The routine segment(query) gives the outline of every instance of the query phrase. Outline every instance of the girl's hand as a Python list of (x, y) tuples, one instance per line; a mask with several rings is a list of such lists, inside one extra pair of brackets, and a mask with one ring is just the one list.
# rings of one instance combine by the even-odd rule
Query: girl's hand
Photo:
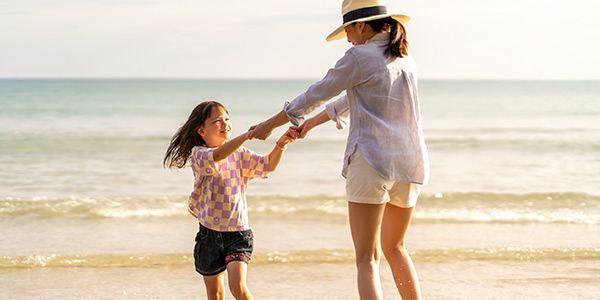
[(292, 141), (297, 139), (300, 138), (300, 132), (294, 128), (296, 126), (292, 126), (286, 131), (285, 135), (292, 139)]

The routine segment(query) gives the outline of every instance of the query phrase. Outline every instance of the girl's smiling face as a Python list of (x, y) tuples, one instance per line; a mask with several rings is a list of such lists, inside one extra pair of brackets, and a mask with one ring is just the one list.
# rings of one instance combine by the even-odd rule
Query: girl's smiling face
[(231, 124), (230, 119), (227, 113), (224, 109), (217, 107), (213, 107), (209, 117), (206, 120), (203, 125), (198, 128), (197, 131), (204, 140), (207, 146), (212, 148), (220, 146), (225, 143), (225, 141), (229, 139), (231, 135), (231, 131), (232, 127)]

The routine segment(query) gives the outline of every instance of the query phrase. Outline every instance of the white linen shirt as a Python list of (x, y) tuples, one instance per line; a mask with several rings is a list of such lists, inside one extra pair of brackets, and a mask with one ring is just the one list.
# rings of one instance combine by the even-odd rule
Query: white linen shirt
[(358, 148), (367, 162), (378, 170), (384, 178), (396, 181), (427, 184), (429, 173), (429, 163), (427, 149), (423, 137), (417, 83), (417, 70), (415, 61), (410, 54), (400, 58), (385, 58), (384, 50), (389, 38), (389, 33), (379, 33), (364, 44), (351, 47), (322, 80), (314, 84), (292, 101), (287, 101), (284, 108), (290, 121), (296, 125), (302, 124), (305, 116), (346, 89), (346, 95), (326, 104), (327, 115), (336, 123), (338, 130), (347, 126), (346, 117), (350, 118), (349, 130), (342, 174), (345, 178), (350, 157)]

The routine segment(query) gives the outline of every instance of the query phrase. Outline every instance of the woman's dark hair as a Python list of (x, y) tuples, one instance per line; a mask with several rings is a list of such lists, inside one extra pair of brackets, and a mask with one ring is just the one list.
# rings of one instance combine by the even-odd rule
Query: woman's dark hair
[(371, 21), (365, 22), (367, 24), (377, 33), (390, 29), (390, 36), (388, 44), (384, 52), (386, 56), (398, 57), (402, 58), (404, 55), (408, 55), (407, 48), (408, 50), (408, 43), (406, 39), (406, 31), (404, 27), (401, 23), (390, 17), (386, 17), (388, 18), (379, 19)]
[(228, 113), (226, 109), (221, 103), (214, 101), (207, 101), (201, 103), (194, 108), (186, 122), (180, 127), (172, 138), (169, 146), (165, 154), (163, 162), (164, 167), (169, 168), (183, 168), (186, 164), (191, 154), (192, 148), (196, 146), (206, 146), (206, 144), (202, 137), (198, 134), (197, 129), (204, 125), (205, 121), (209, 118), (214, 107), (219, 108)]

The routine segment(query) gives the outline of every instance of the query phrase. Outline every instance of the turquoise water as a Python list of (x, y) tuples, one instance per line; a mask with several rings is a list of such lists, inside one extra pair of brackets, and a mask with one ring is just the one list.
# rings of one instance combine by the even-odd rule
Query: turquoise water
[[(28, 272), (77, 277), (77, 272), (64, 274), (64, 268), (94, 269), (99, 268), (148, 268), (157, 275), (162, 267), (183, 268), (189, 265), (196, 225), (184, 208), (193, 181), (189, 168), (173, 171), (162, 169), (162, 159), (171, 135), (186, 119), (193, 106), (204, 100), (219, 100), (229, 109), (235, 135), (279, 111), (286, 99), (292, 99), (308, 87), (311, 81), (283, 80), (0, 80), (0, 235), (0, 284), (22, 280)], [(424, 294), (444, 299), (474, 299), (503, 285), (503, 291), (514, 298), (545, 299), (592, 298), (600, 280), (600, 229), (600, 82), (421, 81), (420, 86), (424, 131), (431, 158), (431, 179), (420, 198), (408, 241), (422, 279)], [(334, 263), (342, 270), (352, 270), (352, 247), (347, 227), (344, 182), (340, 174), (347, 130), (338, 131), (333, 124), (326, 124), (312, 131), (307, 139), (291, 143), (280, 166), (268, 180), (253, 180), (248, 191), (250, 223), (256, 233), (255, 278), (268, 278), (272, 268), (289, 275), (295, 268)], [(251, 141), (245, 145), (259, 153), (268, 153), (284, 129), (278, 129), (268, 141)], [(345, 285), (346, 276), (353, 285), (353, 274), (345, 271), (321, 292)], [(481, 285), (477, 276), (464, 271), (465, 265), (484, 270), (490, 285)], [(0, 293), (2, 297), (27, 299), (17, 288)], [(450, 286), (436, 280), (437, 273), (451, 275)], [(298, 278), (280, 281), (281, 289), (289, 289)], [(522, 292), (522, 284), (534, 282), (534, 292)], [(40, 281), (38, 297), (48, 291)], [(474, 294), (460, 293), (475, 285)], [(355, 297), (351, 288), (343, 299)], [(146, 288), (141, 278), (137, 289)], [(556, 287), (557, 280), (566, 287)], [(114, 282), (104, 288), (115, 288)]]
[[(82, 196), (179, 195), (187, 186), (181, 176), (172, 176), (158, 166), (169, 138), (197, 103), (211, 99), (223, 102), (230, 112), (236, 135), (278, 111), (284, 100), (293, 98), (309, 85), (310, 81), (248, 81), (190, 80), (186, 81), (86, 80), (0, 80), (0, 163), (8, 167), (0, 171), (1, 196), (28, 197), (77, 195)], [(432, 179), (428, 192), (485, 192), (517, 194), (524, 193), (573, 192), (599, 194), (600, 146), (600, 82), (447, 82), (425, 81), (420, 84), (425, 135), (431, 153)], [(292, 193), (328, 194), (340, 192), (340, 173), (342, 151), (347, 131), (339, 131), (329, 124), (320, 127), (307, 139), (293, 145), (286, 163), (298, 176), (281, 175), (288, 183), (282, 190)], [(272, 144), (252, 141), (249, 145), (257, 151), (268, 152)], [(309, 157), (314, 166), (303, 163)], [(296, 168), (295, 163), (301, 163), (303, 168)], [(322, 180), (325, 186), (313, 183)], [(259, 194), (268, 193), (261, 188)]]

